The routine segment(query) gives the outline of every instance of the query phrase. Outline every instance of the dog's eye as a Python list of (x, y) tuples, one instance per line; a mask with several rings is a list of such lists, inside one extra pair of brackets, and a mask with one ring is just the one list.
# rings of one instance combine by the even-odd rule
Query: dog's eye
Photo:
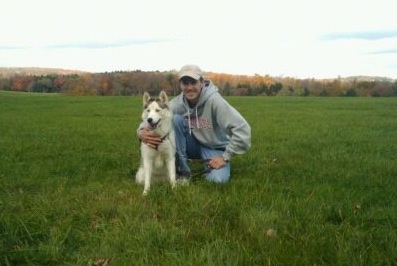
[(160, 109), (156, 109), (156, 112), (160, 112), (161, 110)]

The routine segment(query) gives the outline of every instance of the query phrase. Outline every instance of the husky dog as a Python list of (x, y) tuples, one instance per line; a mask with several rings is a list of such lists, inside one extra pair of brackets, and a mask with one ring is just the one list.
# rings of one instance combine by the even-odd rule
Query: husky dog
[(154, 148), (149, 146), (142, 141), (140, 146), (141, 154), (141, 161), (140, 166), (136, 175), (136, 182), (144, 185), (143, 195), (145, 195), (149, 192), (152, 181), (155, 182), (163, 182), (168, 180), (174, 188), (176, 181), (175, 150), (175, 137), (172, 122), (172, 112), (168, 106), (168, 96), (163, 90), (159, 95), (159, 99), (152, 99), (146, 91), (143, 96), (143, 108), (142, 119), (145, 127), (153, 131), (153, 133), (161, 137), (162, 141), (158, 146)]

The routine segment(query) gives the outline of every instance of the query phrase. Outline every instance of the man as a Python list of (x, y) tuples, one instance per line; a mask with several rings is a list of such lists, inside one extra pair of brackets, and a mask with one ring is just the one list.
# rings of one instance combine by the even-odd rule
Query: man
[[(203, 73), (199, 67), (195, 65), (184, 65), (179, 72), (179, 81), (181, 90), (180, 94), (170, 101), (170, 107), (174, 115), (173, 120), (175, 132), (176, 144), (176, 161), (179, 178), (190, 179), (191, 173), (188, 163), (188, 159), (200, 159), (206, 162), (208, 169), (206, 173), (206, 179), (213, 182), (222, 183), (228, 182), (230, 178), (230, 160), (235, 155), (244, 153), (251, 147), (251, 130), (249, 125), (239, 112), (228, 103), (218, 92), (218, 88), (210, 81), (204, 79)], [(161, 137), (152, 135), (150, 131), (143, 128), (137, 132), (141, 140), (155, 147), (161, 143)]]

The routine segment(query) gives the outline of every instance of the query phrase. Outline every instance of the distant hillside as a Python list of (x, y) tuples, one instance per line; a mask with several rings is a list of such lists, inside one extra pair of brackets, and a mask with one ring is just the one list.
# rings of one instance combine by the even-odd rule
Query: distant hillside
[(88, 72), (87, 72), (76, 70), (60, 69), (54, 68), (50, 68), (28, 67), (0, 67), (0, 77), (5, 77), (12, 76), (16, 74), (23, 75), (34, 75), (38, 76), (42, 75), (53, 74), (64, 75), (77, 74), (90, 73)]
[[(33, 75), (38, 76), (50, 74), (66, 75), (75, 74), (96, 74), (94, 73), (77, 70), (64, 69), (54, 68), (27, 67), (0, 67), (0, 77), (9, 77), (17, 74), (22, 75)], [(322, 78), (316, 80), (327, 82), (331, 82), (338, 79), (344, 82), (361, 82), (365, 81), (374, 82), (392, 82), (397, 81), (396, 79), (386, 77), (374, 76), (349, 76), (347, 77), (332, 78), (320, 79)], [(282, 77), (270, 77), (277, 81), (282, 82), (284, 78)], [(212, 74), (215, 75), (220, 74), (218, 73), (207, 72), (208, 75)], [(238, 74), (233, 76), (239, 76)]]
[(386, 77), (374, 76), (349, 76), (351, 77), (346, 77), (342, 79), (345, 81), (353, 81), (360, 82), (364, 81), (371, 82), (375, 81), (378, 82), (393, 82), (394, 80), (394, 79)]
[(375, 76), (349, 76), (345, 77), (329, 78), (322, 79), (318, 79), (318, 80), (326, 82), (331, 82), (335, 80), (339, 80), (343, 82), (392, 82), (397, 81), (396, 79), (391, 78), (387, 77)]

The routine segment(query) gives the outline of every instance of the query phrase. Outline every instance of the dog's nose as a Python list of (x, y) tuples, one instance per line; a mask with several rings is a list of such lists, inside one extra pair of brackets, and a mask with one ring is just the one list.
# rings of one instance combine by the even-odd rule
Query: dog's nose
[(152, 118), (148, 118), (147, 120), (150, 125), (153, 121), (153, 119)]

